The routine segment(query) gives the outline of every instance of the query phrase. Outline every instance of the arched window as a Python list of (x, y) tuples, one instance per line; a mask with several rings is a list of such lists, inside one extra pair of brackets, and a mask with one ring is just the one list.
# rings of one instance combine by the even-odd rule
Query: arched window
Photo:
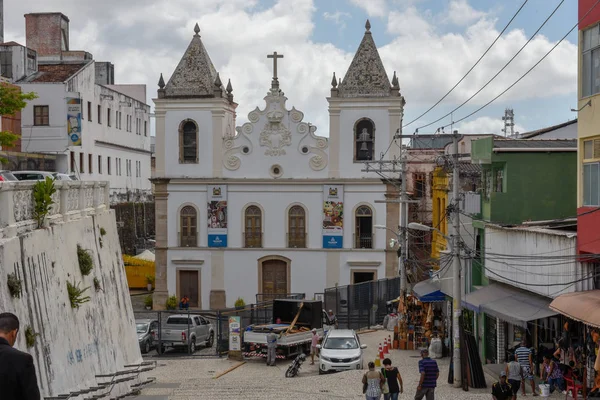
[(375, 125), (370, 119), (360, 119), (355, 125), (354, 137), (355, 145), (354, 144), (355, 152), (355, 161), (366, 161), (375, 159), (374, 157)]
[(246, 207), (245, 214), (244, 232), (245, 242), (245, 248), (258, 248), (262, 247), (262, 231), (261, 227), (262, 223), (262, 214), (261, 210), (258, 206), (253, 205)]
[(195, 208), (191, 206), (186, 206), (181, 209), (180, 214), (180, 247), (197, 247), (197, 213)]
[(304, 207), (296, 205), (291, 207), (288, 214), (288, 247), (293, 248), (306, 248), (305, 212)]
[(373, 248), (373, 214), (372, 209), (368, 206), (364, 205), (357, 208), (355, 214), (355, 248)]
[(198, 132), (196, 123), (191, 120), (185, 120), (180, 124), (179, 133), (179, 137), (180, 163), (198, 163)]

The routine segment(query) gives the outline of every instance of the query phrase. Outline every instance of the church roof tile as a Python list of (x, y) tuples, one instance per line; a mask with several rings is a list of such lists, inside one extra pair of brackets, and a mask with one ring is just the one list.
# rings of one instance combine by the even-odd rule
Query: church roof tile
[(386, 97), (391, 95), (391, 85), (371, 33), (369, 21), (367, 19), (365, 34), (357, 50), (349, 68), (344, 78), (339, 86), (339, 97)]
[(199, 35), (200, 30), (197, 23), (194, 29), (195, 33), (187, 49), (165, 87), (165, 97), (170, 97), (174, 98), (183, 97), (215, 97), (215, 82), (217, 78), (217, 72)]

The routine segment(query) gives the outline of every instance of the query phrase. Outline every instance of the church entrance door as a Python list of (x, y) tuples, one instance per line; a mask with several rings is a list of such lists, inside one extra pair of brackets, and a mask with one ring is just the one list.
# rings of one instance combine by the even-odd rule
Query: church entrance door
[(265, 260), (262, 264), (262, 293), (266, 296), (262, 296), (265, 300), (269, 300), (269, 297), (276, 298), (281, 296), (287, 294), (288, 282), (288, 272), (287, 263), (282, 260)]
[(179, 273), (179, 301), (185, 294), (189, 299), (189, 306), (195, 308), (199, 306), (199, 270), (180, 270)]

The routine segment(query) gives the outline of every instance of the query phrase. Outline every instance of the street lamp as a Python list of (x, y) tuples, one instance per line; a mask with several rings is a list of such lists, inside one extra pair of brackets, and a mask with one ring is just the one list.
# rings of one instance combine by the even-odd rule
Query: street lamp
[[(375, 224), (373, 228), (387, 230), (391, 232), (396, 235), (397, 239), (391, 239), (389, 245), (393, 250), (397, 241), (400, 244), (403, 256), (405, 253), (406, 249), (402, 248), (403, 244), (402, 235), (401, 233), (383, 225), (379, 225)], [(405, 262), (404, 257), (399, 257), (401, 258), (400, 263), (400, 278), (401, 276), (400, 288), (402, 296), (405, 295), (407, 283), (406, 282), (406, 272), (405, 268), (404, 263)]]

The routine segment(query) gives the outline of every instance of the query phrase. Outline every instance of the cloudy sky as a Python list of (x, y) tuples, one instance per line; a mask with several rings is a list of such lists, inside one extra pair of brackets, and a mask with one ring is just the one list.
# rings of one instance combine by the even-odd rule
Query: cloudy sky
[[(370, 19), (374, 38), (389, 76), (397, 72), (402, 93), (407, 101), (404, 123), (411, 122), (441, 98), (469, 69), (493, 41), (525, 0), (168, 0), (27, 0), (4, 0), (5, 16), (5, 40), (25, 43), (25, 23), (23, 15), (32, 12), (62, 12), (70, 18), (71, 50), (88, 50), (98, 61), (112, 61), (115, 65), (116, 83), (145, 83), (148, 87), (148, 99), (155, 97), (160, 72), (169, 78), (192, 37), (194, 24), (199, 22), (202, 39), (223, 81), (231, 79), (238, 108), (238, 124), (243, 124), (249, 111), (264, 104), (262, 99), (270, 86), (272, 63), (265, 55), (274, 51), (285, 54), (278, 67), (281, 87), (288, 98), (288, 108), (294, 106), (305, 113), (305, 120), (317, 124), (319, 134), (328, 135), (327, 101), (332, 74), (342, 78), (363, 35), (365, 20)], [(457, 125), (461, 133), (501, 133), (504, 108), (514, 108), (516, 131), (524, 132), (563, 122), (576, 117), (569, 109), (576, 106), (577, 59), (576, 29), (536, 69), (498, 100), (478, 113)], [(471, 74), (437, 107), (405, 128), (404, 133), (410, 133), (450, 112), (483, 86), (513, 56), (552, 12), (562, 0), (529, 0), (501, 38)], [(504, 72), (476, 97), (453, 114), (455, 120), (462, 118), (490, 100), (514, 82), (560, 40), (577, 22), (577, 1), (566, 0), (537, 35)], [(426, 133), (451, 122), (450, 116), (418, 132)]]

